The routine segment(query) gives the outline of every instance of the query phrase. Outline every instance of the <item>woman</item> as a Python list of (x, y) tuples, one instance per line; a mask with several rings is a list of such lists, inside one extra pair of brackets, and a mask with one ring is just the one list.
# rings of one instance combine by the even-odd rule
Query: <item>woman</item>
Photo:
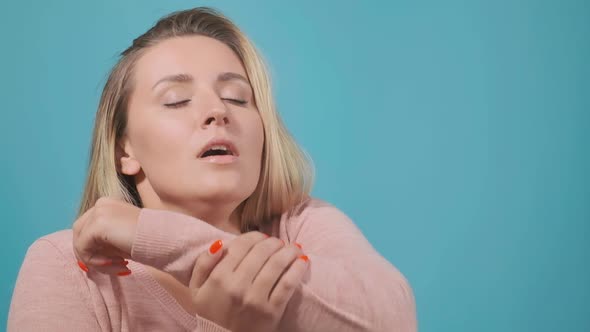
[(105, 86), (96, 117), (89, 171), (79, 215), (71, 230), (65, 230), (42, 237), (31, 245), (21, 268), (11, 304), (8, 331), (407, 331), (416, 330), (414, 297), (404, 277), (372, 248), (355, 225), (337, 208), (309, 197), (312, 173), (308, 161), (287, 132), (275, 110), (266, 69), (254, 46), (231, 21), (207, 7), (172, 13), (134, 41), (114, 67)]

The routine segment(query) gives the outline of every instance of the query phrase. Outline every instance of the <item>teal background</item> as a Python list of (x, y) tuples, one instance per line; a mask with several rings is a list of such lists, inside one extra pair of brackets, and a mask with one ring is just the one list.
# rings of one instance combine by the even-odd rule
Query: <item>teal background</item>
[(582, 1), (284, 1), (36, 1), (4, 1), (0, 6), (0, 73), (1, 113), (0, 213), (3, 229), (2, 272), (0, 276), (0, 328), (5, 325), (13, 286), (27, 247), (38, 237), (70, 226), (82, 191), (94, 112), (105, 77), (116, 56), (161, 16), (170, 11), (208, 4), (222, 10), (249, 34), (267, 58), (272, 71), (279, 108), (292, 133), (313, 158), (318, 172), (314, 195), (333, 203), (353, 218), (376, 248), (408, 277), (416, 296), (420, 331), (590, 331), (590, 323), (590, 79), (590, 1)]

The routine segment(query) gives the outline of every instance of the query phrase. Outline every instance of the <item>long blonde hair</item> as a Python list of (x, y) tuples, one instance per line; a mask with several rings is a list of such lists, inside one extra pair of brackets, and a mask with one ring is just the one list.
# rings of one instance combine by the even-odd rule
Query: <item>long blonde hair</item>
[(222, 42), (235, 52), (244, 66), (252, 87), (255, 101), (262, 119), (265, 137), (262, 158), (261, 173), (256, 189), (239, 207), (242, 231), (254, 228), (272, 220), (308, 199), (313, 181), (314, 173), (311, 161), (299, 147), (286, 129), (276, 110), (267, 69), (263, 60), (252, 43), (239, 28), (227, 18), (215, 10), (207, 7), (199, 7), (192, 9), (175, 12), (164, 17), (145, 33), (134, 40), (132, 45), (124, 51), (110, 73), (102, 93), (96, 116), (87, 178), (79, 211), (79, 216), (92, 207), (101, 196), (119, 197), (137, 206), (142, 206), (133, 178), (120, 173), (115, 148), (118, 141), (124, 134), (126, 126), (128, 100), (133, 87), (132, 77), (135, 63), (145, 50), (163, 40), (174, 37), (197, 35), (210, 37)]

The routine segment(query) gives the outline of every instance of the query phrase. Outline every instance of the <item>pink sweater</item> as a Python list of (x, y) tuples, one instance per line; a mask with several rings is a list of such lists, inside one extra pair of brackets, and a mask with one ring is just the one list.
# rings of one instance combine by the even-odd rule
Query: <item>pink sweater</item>
[[(112, 277), (95, 272), (84, 273), (77, 265), (72, 246), (72, 230), (64, 230), (42, 237), (31, 245), (23, 262), (14, 291), (8, 319), (8, 331), (18, 332), (35, 331), (223, 331), (227, 330), (201, 317), (189, 314), (145, 269), (143, 265), (149, 265), (173, 275), (187, 287), (196, 257), (218, 238), (228, 242), (236, 236), (218, 229), (201, 220), (174, 212), (143, 208), (140, 213), (136, 235), (129, 265), (133, 273), (125, 277)], [(397, 269), (375, 251), (359, 230), (347, 216), (334, 207), (318, 200), (310, 200), (291, 216), (284, 214), (278, 222), (260, 230), (289, 242), (299, 242), (310, 259), (310, 265), (302, 282), (288, 304), (278, 331), (339, 331), (417, 331), (414, 296), (407, 281)]]

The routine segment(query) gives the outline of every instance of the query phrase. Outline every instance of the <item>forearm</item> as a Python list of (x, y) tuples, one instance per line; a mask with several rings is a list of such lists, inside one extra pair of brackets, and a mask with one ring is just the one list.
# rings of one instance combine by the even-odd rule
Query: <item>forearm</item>
[(392, 266), (385, 261), (379, 262), (379, 259), (370, 259), (372, 262), (350, 261), (336, 261), (322, 257), (318, 255), (308, 254), (310, 258), (310, 270), (302, 284), (295, 293), (288, 306), (282, 321), (280, 331), (309, 331), (313, 330), (324, 331), (416, 331), (416, 318), (414, 298), (411, 289), (403, 276)]
[(136, 235), (132, 247), (131, 258), (136, 261), (153, 267), (170, 274), (186, 286), (188, 286), (193, 268), (199, 254), (205, 251), (216, 240), (229, 241), (237, 235), (222, 231), (199, 219), (178, 213), (168, 211), (143, 208), (140, 213), (138, 221)]
[(320, 201), (313, 201), (306, 211), (282, 227), (282, 232), (291, 236), (292, 240), (301, 243), (305, 252), (310, 257), (310, 266), (301, 286), (290, 301), (283, 323), (284, 331), (307, 331), (311, 330), (334, 331), (417, 331), (416, 323), (415, 300), (410, 286), (404, 276), (390, 263), (377, 252), (352, 221), (344, 213), (332, 206)]
[[(416, 318), (414, 298), (410, 286), (400, 272), (377, 253), (348, 218), (334, 208), (325, 208), (303, 218), (308, 219), (293, 240), (304, 244), (303, 250), (310, 259), (310, 265), (307, 274), (289, 302), (281, 323), (280, 331), (416, 331)], [(142, 209), (135, 241), (132, 250), (132, 259), (154, 267), (171, 274), (184, 284), (188, 285), (196, 258), (215, 240), (231, 241), (236, 235), (222, 231), (196, 218), (166, 211)]]

